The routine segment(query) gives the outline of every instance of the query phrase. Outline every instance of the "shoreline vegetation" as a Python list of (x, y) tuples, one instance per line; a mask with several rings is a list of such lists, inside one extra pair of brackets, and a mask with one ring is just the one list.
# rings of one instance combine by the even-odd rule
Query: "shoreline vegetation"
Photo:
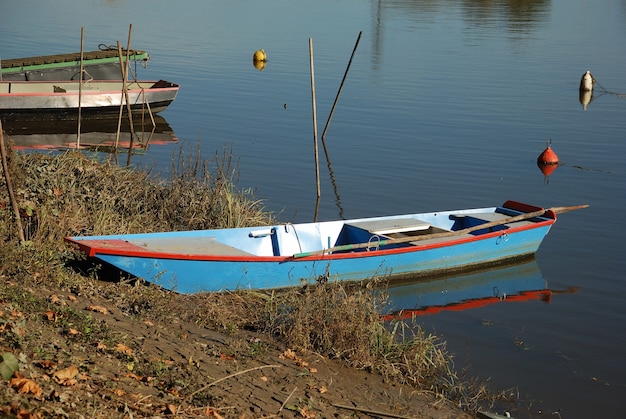
[(238, 227), (276, 223), (276, 219), (250, 189), (236, 189), (238, 167), (227, 147), (211, 161), (186, 156), (182, 150), (173, 157), (169, 180), (156, 180), (151, 171), (126, 168), (73, 151), (51, 154), (15, 153), (8, 147), (8, 165), (26, 241), (20, 242), (4, 176), (0, 180), (0, 233), (3, 241), (0, 253), (0, 415), (18, 418), (60, 418), (229, 417), (244, 418), (281, 417), (325, 418), (332, 417), (472, 417), (480, 409), (511, 400), (511, 391), (492, 394), (484, 383), (460, 377), (442, 339), (424, 332), (416, 322), (381, 322), (385, 294), (370, 289), (384, 287), (384, 277), (356, 284), (340, 285), (332, 282), (278, 292), (246, 291), (184, 295), (165, 290), (103, 266), (96, 266), (63, 242), (65, 236)]

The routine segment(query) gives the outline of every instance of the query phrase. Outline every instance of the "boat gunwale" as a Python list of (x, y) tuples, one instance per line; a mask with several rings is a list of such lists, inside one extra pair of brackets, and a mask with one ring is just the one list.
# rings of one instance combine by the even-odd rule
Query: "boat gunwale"
[[(97, 255), (109, 255), (142, 258), (203, 261), (226, 262), (261, 262), (284, 263), (300, 261), (308, 261), (352, 259), (398, 255), (408, 253), (413, 253), (481, 241), (500, 236), (505, 233), (510, 235), (516, 233), (550, 226), (555, 223), (556, 218), (548, 218), (544, 220), (517, 226), (511, 226), (504, 230), (499, 230), (476, 235), (451, 236), (449, 240), (442, 240), (432, 243), (414, 244), (410, 246), (368, 251), (341, 253), (324, 253), (295, 257), (295, 255), (281, 256), (231, 255), (192, 254), (152, 251), (146, 250), (121, 238), (111, 239), (102, 238), (96, 239), (81, 237), (66, 237), (65, 241), (78, 245), (79, 249), (91, 257), (97, 257)], [(91, 246), (88, 242), (121, 241), (132, 245), (141, 250), (117, 249), (109, 249)]]

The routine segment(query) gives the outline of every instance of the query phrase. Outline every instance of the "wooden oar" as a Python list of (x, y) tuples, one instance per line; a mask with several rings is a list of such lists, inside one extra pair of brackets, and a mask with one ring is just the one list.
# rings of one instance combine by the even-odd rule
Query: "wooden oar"
[(365, 243), (341, 245), (317, 251), (294, 254), (292, 258), (300, 258), (309, 256), (320, 255), (333, 252), (366, 248), (374, 245), (383, 246), (394, 244), (446, 237), (452, 237), (470, 233), (477, 230), (480, 230), (504, 224), (511, 223), (541, 216), (550, 211), (556, 214), (587, 208), (590, 205), (585, 204), (576, 206), (560, 207), (554, 207), (540, 210), (485, 223), (460, 230), (416, 236), (404, 237), (396, 239), (390, 239), (380, 240), (373, 244), (370, 242)]

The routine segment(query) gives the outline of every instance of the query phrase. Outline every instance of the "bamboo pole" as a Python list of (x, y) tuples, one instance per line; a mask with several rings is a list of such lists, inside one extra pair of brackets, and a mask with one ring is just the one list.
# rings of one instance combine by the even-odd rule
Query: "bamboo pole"
[[(558, 214), (580, 209), (587, 208), (588, 204), (565, 207), (554, 207), (540, 210), (485, 223), (460, 230), (416, 236), (404, 237), (396, 239), (389, 239), (381, 240), (376, 243), (379, 246), (426, 240), (430, 239), (459, 236), (470, 233), (474, 231), (490, 228), (496, 226), (542, 216), (551, 211), (556, 214)], [(372, 243), (368, 242), (364, 243), (341, 245), (318, 251), (300, 253), (293, 255), (293, 258), (300, 258), (309, 256), (320, 255), (337, 251), (352, 250), (371, 247)]]
[(7, 187), (9, 196), (16, 220), (16, 224), (18, 231), (18, 235), (21, 242), (25, 241), (24, 233), (21, 221), (18, 204), (14, 194), (13, 189), (11, 178), (9, 171), (4, 140), (1, 120), (0, 122), (0, 153), (2, 162), (2, 166), (5, 178), (5, 182)]
[(317, 131), (316, 101), (315, 94), (314, 67), (313, 52), (313, 47), (312, 38), (309, 38), (310, 65), (311, 83), (312, 105), (313, 125), (314, 143), (315, 165), (316, 175), (317, 197), (319, 198), (321, 195), (319, 164), (318, 140)]
[(76, 149), (80, 148), (81, 125), (82, 117), (82, 90), (83, 82), (84, 60), (84, 27), (81, 27), (81, 36), (80, 55), (79, 78), (79, 89), (78, 112), (78, 117), (77, 136)]

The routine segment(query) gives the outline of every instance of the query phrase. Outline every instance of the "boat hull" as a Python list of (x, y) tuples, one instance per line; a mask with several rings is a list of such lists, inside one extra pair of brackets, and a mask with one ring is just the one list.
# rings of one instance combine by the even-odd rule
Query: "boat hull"
[[(0, 114), (21, 119), (39, 118), (43, 115), (57, 116), (61, 118), (69, 116), (76, 117), (80, 107), (81, 115), (87, 117), (95, 117), (120, 113), (120, 106), (125, 113), (127, 103), (123, 90), (123, 84), (119, 81), (100, 81), (84, 82), (81, 87), (79, 81), (59, 81), (57, 82), (0, 82)], [(128, 99), (132, 112), (148, 112), (148, 108), (154, 113), (160, 112), (175, 100), (179, 89), (178, 84), (162, 81), (143, 81), (127, 83)]]
[[(67, 238), (89, 256), (95, 257), (135, 276), (140, 277), (168, 289), (183, 293), (211, 292), (224, 290), (285, 288), (324, 281), (356, 281), (376, 277), (395, 278), (425, 276), (440, 273), (470, 270), (475, 267), (493, 264), (534, 254), (557, 217), (538, 217), (530, 221), (523, 221), (457, 235), (451, 230), (467, 228), (467, 218), (479, 222), (476, 214), (487, 215), (503, 210), (505, 218), (522, 213), (509, 208), (495, 208), (443, 212), (283, 226), (234, 229)], [(369, 223), (379, 223), (391, 219), (395, 222), (417, 218), (425, 220), (432, 230), (435, 225), (438, 232), (447, 227), (451, 235), (444, 237), (417, 237), (416, 241), (377, 246), (376, 242), (388, 235), (366, 231), (363, 238), (356, 236), (357, 226)], [(340, 245), (348, 241), (353, 242), (373, 240), (370, 247), (346, 251)], [(295, 234), (297, 245), (279, 237), (290, 228)]]

